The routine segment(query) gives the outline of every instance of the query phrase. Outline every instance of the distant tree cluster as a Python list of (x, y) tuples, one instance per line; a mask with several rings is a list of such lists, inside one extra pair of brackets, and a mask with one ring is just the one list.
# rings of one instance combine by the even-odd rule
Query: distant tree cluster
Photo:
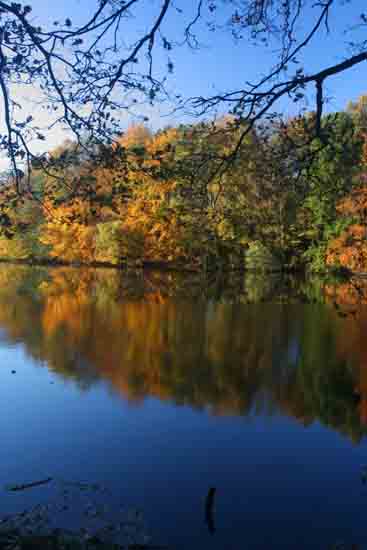
[(49, 172), (40, 167), (31, 174), (32, 192), (18, 193), (16, 182), (10, 179), (0, 192), (0, 199), (3, 233), (0, 239), (0, 255), (4, 258), (44, 259), (75, 263), (105, 263), (115, 265), (169, 264), (181, 268), (198, 270), (255, 268), (265, 270), (292, 269), (306, 267), (321, 271), (331, 266), (342, 266), (353, 271), (367, 271), (367, 257), (365, 241), (367, 219), (365, 205), (366, 135), (365, 131), (366, 109), (365, 96), (342, 112), (324, 115), (320, 123), (326, 140), (310, 138), (315, 117), (313, 113), (274, 122), (247, 134), (236, 157), (223, 173), (215, 172), (242, 132), (230, 114), (216, 121), (171, 127), (155, 132), (142, 125), (132, 126), (110, 145), (96, 145), (87, 152), (79, 149), (76, 141), (69, 141), (48, 154)]

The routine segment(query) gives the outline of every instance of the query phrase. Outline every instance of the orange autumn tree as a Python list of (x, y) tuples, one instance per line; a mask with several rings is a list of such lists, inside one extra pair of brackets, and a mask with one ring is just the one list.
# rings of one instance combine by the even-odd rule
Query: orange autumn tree
[[(115, 193), (117, 174), (120, 174), (121, 167), (115, 155), (112, 165), (110, 160), (99, 163), (93, 162), (85, 162), (78, 168), (77, 173), (65, 173), (63, 186), (57, 183), (55, 192), (55, 181), (50, 177), (46, 183), (43, 207), (45, 220), (40, 239), (44, 245), (48, 245), (50, 256), (64, 261), (89, 263), (96, 260), (103, 261), (109, 261), (108, 246), (100, 242), (100, 236), (105, 234), (105, 225), (120, 219), (123, 193)], [(100, 257), (102, 248), (105, 256)]]
[(184, 262), (188, 264), (198, 263), (200, 255), (206, 246), (205, 227), (195, 216), (201, 214), (198, 208), (193, 208), (190, 199), (191, 195), (185, 198), (185, 192), (192, 183), (180, 169), (181, 165), (177, 161), (176, 146), (181, 138), (177, 129), (168, 129), (154, 135), (147, 129), (141, 126), (133, 126), (106, 152), (106, 159), (100, 163), (86, 161), (77, 167), (76, 173), (66, 173), (64, 186), (56, 192), (54, 183), (50, 180), (46, 186), (46, 198), (44, 202), (45, 222), (42, 229), (41, 243), (49, 246), (51, 256), (63, 261), (88, 263), (96, 261), (118, 264), (124, 261), (145, 262)]
[(361, 165), (363, 172), (361, 176), (362, 185), (352, 190), (350, 194), (339, 202), (337, 209), (340, 215), (350, 221), (349, 226), (335, 239), (330, 242), (327, 252), (326, 261), (328, 265), (339, 265), (357, 272), (367, 271), (367, 184), (366, 180), (367, 176), (367, 135), (365, 135), (362, 153)]
[[(183, 190), (189, 185), (187, 178), (181, 171), (177, 157), (180, 135), (177, 129), (167, 129), (137, 144), (130, 136), (121, 139), (121, 144), (128, 147), (131, 152), (127, 154), (129, 170), (128, 177), (131, 196), (125, 210), (121, 225), (124, 255), (135, 260), (159, 262), (182, 262), (192, 266), (200, 261), (200, 251), (205, 250), (205, 224), (196, 217), (199, 213), (185, 197)], [(140, 151), (136, 149), (140, 144)]]
[[(133, 126), (110, 147), (104, 147), (102, 161), (76, 159), (76, 163), (62, 172), (65, 183), (62, 187), (48, 180), (45, 187), (44, 213), (45, 221), (42, 230), (41, 242), (48, 246), (52, 257), (69, 262), (105, 262), (117, 265), (127, 261), (132, 263), (157, 262), (172, 263), (192, 268), (197, 268), (208, 265), (211, 260), (233, 246), (237, 236), (223, 219), (230, 217), (239, 226), (237, 213), (241, 208), (237, 193), (225, 191), (221, 201), (212, 201), (215, 195), (214, 188), (207, 185), (205, 178), (199, 175), (196, 167), (201, 164), (206, 145), (205, 136), (191, 147), (194, 137), (190, 140), (182, 128), (169, 128), (153, 134), (143, 126)], [(222, 142), (211, 144), (213, 151), (223, 146)], [(234, 216), (232, 202), (238, 205)], [(64, 154), (58, 150), (56, 155)], [(199, 147), (199, 154), (194, 149)]]
[(95, 242), (95, 235), (94, 226), (79, 221), (83, 216), (88, 214), (88, 205), (78, 198), (68, 203), (54, 207), (50, 201), (45, 202), (45, 214), (46, 222), (43, 228), (40, 239), (42, 243), (50, 247), (49, 255), (52, 257), (69, 262), (81, 261), (79, 262), (90, 262), (94, 260)]

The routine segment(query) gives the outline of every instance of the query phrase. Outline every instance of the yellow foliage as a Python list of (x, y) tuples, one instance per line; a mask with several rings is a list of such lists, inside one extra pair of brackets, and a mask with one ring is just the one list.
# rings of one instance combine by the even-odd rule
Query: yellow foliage
[(73, 262), (93, 262), (95, 259), (95, 228), (92, 226), (87, 226), (76, 223), (71, 224), (55, 222), (47, 222), (43, 228), (40, 239), (43, 244), (51, 246), (50, 255), (61, 260)]

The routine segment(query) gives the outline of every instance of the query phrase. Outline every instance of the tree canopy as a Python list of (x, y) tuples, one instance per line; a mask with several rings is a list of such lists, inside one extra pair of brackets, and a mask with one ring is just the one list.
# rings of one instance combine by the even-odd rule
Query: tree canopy
[[(354, 0), (348, 1), (349, 18), (345, 28), (333, 18), (344, 6), (337, 0), (327, 0), (315, 3), (308, 0), (194, 0), (188, 2), (168, 0), (101, 0), (89, 3), (83, 19), (73, 20), (70, 13), (48, 24), (28, 5), (0, 1), (0, 93), (4, 118), (0, 138), (0, 149), (11, 162), (0, 189), (0, 248), (2, 257), (86, 263), (167, 263), (191, 269), (234, 268), (266, 266), (270, 269), (308, 267), (321, 271), (332, 265), (358, 271), (367, 271), (365, 244), (366, 95), (350, 102), (344, 110), (326, 112), (325, 83), (332, 77), (366, 61), (367, 43), (363, 36), (367, 18)], [(225, 32), (245, 51), (249, 44), (273, 52), (266, 71), (257, 81), (249, 82), (244, 65), (241, 86), (211, 95), (186, 97), (174, 87), (175, 60), (182, 48), (195, 49), (200, 57), (208, 33), (216, 37)], [(146, 122), (126, 127), (120, 114), (144, 103), (166, 102), (178, 115), (191, 113), (190, 120), (155, 129)], [(327, 55), (308, 66), (307, 51), (328, 33), (339, 37), (355, 18), (355, 24), (333, 65)], [(18, 104), (18, 89), (34, 92), (46, 114), (44, 128), (28, 103)], [(49, 133), (56, 127), (64, 128), (66, 140), (56, 148), (47, 147)], [(290, 116), (281, 115), (285, 97), (299, 109)]]

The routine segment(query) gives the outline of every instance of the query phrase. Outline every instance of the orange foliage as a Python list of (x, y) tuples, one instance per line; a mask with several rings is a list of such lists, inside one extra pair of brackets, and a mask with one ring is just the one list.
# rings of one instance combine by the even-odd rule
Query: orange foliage
[(354, 190), (338, 204), (337, 209), (341, 215), (353, 217), (358, 222), (352, 224), (338, 237), (330, 242), (327, 252), (326, 259), (327, 265), (333, 265), (338, 264), (354, 271), (367, 271), (367, 265), (367, 185)]
[(74, 261), (89, 262), (94, 260), (95, 244), (95, 232), (94, 227), (83, 223), (89, 216), (89, 210), (88, 205), (80, 199), (76, 199), (73, 201), (57, 207), (53, 207), (50, 202), (45, 203), (45, 214), (46, 222), (41, 233), (40, 240), (43, 244), (50, 246), (50, 256), (66, 261)]
[(191, 213), (185, 207), (184, 201), (180, 197), (180, 183), (174, 175), (173, 167), (175, 160), (174, 144), (178, 139), (178, 133), (176, 129), (170, 129), (145, 142), (145, 155), (140, 160), (138, 169), (130, 176), (137, 182), (132, 191), (132, 200), (128, 202), (122, 224), (122, 231), (126, 234), (125, 255), (150, 261), (170, 261), (191, 260), (195, 254), (194, 250), (197, 243), (195, 239), (195, 231), (197, 227)]
[(333, 265), (338, 264), (354, 271), (364, 271), (367, 266), (367, 243), (366, 239), (367, 233), (367, 229), (365, 225), (357, 224), (353, 224), (338, 237), (331, 242), (328, 248), (326, 259), (327, 265)]
[[(327, 265), (333, 265), (338, 264), (354, 271), (367, 271), (367, 185), (364, 184), (352, 190), (349, 195), (342, 199), (337, 206), (337, 210), (340, 215), (349, 217), (355, 220), (341, 235), (330, 243), (327, 252), (326, 259)], [(362, 147), (361, 168), (367, 170), (367, 135), (363, 134), (364, 142)], [(362, 175), (362, 181), (366, 181), (366, 173)]]
[[(190, 185), (182, 174), (178, 174), (176, 152), (176, 145), (180, 139), (179, 130), (171, 128), (153, 135), (144, 126), (136, 126), (129, 129), (118, 141), (120, 149), (115, 145), (105, 153), (111, 153), (111, 162), (100, 166), (80, 168), (76, 178), (70, 178), (61, 200), (51, 194), (52, 200), (47, 201), (44, 212), (46, 221), (43, 227), (41, 242), (50, 246), (51, 256), (67, 261), (92, 262), (96, 260), (107, 261), (117, 264), (123, 259), (140, 261), (184, 263), (194, 268), (202, 262), (209, 241), (205, 232), (205, 212), (200, 210), (204, 223), (198, 224), (195, 216), (198, 212), (194, 205)], [(109, 250), (106, 254), (102, 253), (109, 245)], [(109, 223), (114, 225), (109, 233)]]

